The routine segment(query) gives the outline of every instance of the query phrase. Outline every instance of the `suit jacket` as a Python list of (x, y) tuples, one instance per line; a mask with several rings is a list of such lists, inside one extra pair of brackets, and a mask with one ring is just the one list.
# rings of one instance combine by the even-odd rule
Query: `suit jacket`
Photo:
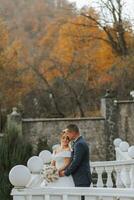
[(72, 160), (69, 166), (66, 168), (65, 173), (66, 176), (72, 175), (74, 180), (75, 186), (80, 187), (89, 187), (91, 183), (91, 176), (89, 160), (89, 149), (88, 145), (81, 135), (76, 141), (73, 146), (72, 157), (71, 155)]

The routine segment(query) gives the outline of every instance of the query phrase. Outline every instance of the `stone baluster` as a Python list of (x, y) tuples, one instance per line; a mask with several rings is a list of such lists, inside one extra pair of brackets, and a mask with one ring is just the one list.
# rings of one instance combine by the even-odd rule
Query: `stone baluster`
[(93, 187), (97, 187), (98, 175), (95, 167), (93, 167), (92, 174), (92, 185)]
[(126, 188), (129, 188), (131, 184), (130, 177), (130, 166), (123, 166), (121, 170), (120, 176), (123, 184)]
[(113, 187), (113, 184), (111, 176), (112, 175), (113, 167), (108, 167), (106, 168), (107, 176), (107, 187)]
[(99, 167), (96, 169), (97, 171), (98, 176), (97, 187), (103, 187), (102, 174), (102, 173), (104, 169), (101, 167)]
[(123, 186), (123, 184), (121, 178), (121, 167), (119, 166), (115, 166), (116, 176), (116, 187), (118, 188), (122, 188)]
[(116, 184), (117, 175), (114, 165), (113, 168), (111, 176), (112, 181), (113, 185), (113, 188), (116, 188), (117, 187)]
[(102, 175), (103, 187), (107, 187), (106, 182), (107, 184), (107, 173), (105, 169), (105, 166), (104, 169), (102, 173)]
[(132, 165), (130, 169), (130, 183), (131, 181), (130, 187), (133, 188), (134, 188), (134, 166)]

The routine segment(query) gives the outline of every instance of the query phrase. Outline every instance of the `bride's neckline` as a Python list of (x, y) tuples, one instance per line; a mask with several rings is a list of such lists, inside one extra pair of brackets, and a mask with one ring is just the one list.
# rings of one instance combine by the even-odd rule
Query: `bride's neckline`
[(67, 149), (62, 149), (59, 151), (55, 151), (54, 153), (55, 155), (58, 154), (65, 152), (71, 152), (71, 150)]
[(71, 151), (67, 150), (63, 150), (65, 151), (62, 151), (54, 153), (54, 157), (55, 155), (57, 157), (58, 155), (58, 157), (64, 155), (68, 154), (67, 155), (69, 154), (67, 153), (71, 154)]

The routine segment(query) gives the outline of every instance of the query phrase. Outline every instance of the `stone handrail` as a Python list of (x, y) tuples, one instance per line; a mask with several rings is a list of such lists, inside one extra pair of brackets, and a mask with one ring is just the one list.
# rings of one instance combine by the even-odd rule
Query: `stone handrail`
[(125, 189), (105, 188), (42, 188), (44, 189), (38, 188), (40, 189), (13, 189), (11, 195), (13, 195), (14, 199), (15, 200), (58, 200), (80, 200), (82, 195), (85, 196), (85, 200), (99, 200), (97, 199), (103, 200), (110, 199), (108, 200), (119, 199), (123, 199), (128, 200), (134, 199), (134, 190), (132, 189)]

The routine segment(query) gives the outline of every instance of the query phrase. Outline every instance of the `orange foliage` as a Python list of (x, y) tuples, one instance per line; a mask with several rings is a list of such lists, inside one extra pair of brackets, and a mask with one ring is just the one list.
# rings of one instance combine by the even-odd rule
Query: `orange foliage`
[[(97, 88), (99, 86), (112, 81), (111, 77), (107, 72), (118, 58), (115, 55), (109, 45), (105, 42), (106, 36), (104, 33), (93, 21), (74, 12), (73, 7), (69, 7), (66, 0), (64, 3), (65, 9), (57, 8), (50, 5), (49, 1), (40, 0), (26, 1), (18, 1), (18, 8), (13, 1), (10, 1), (10, 10), (6, 9), (8, 0), (1, 0), (3, 7), (7, 12), (2, 14), (8, 22), (9, 26), (7, 30), (7, 28), (2, 20), (0, 20), (0, 28), (1, 32), (0, 37), (0, 82), (1, 92), (3, 96), (3, 103), (5, 104), (14, 105), (28, 92), (35, 86), (39, 84), (32, 67), (36, 67), (36, 70), (51, 84), (56, 77), (68, 76), (68, 78), (81, 80), (92, 88)], [(100, 18), (97, 13), (93, 8), (89, 8), (88, 12), (96, 19)], [(132, 43), (132, 31), (125, 34), (129, 44)], [(22, 13), (16, 17), (15, 13), (16, 7), (18, 12)], [(98, 39), (102, 37), (102, 41)], [(8, 30), (8, 29), (10, 30), (10, 35)], [(115, 34), (114, 30), (112, 34)]]
[(30, 83), (32, 81), (29, 81), (29, 75), (28, 77), (28, 81), (25, 80), (27, 80), (26, 75), (24, 77), (22, 73), (24, 67), (23, 67), (19, 61), (19, 58), (22, 46), (20, 41), (15, 41), (10, 44), (8, 40), (8, 31), (5, 31), (6, 30), (6, 26), (3, 26), (4, 22), (1, 21), (0, 25), (2, 32), (0, 39), (0, 44), (6, 37), (6, 41), (1, 49), (0, 56), (0, 81), (1, 95), (1, 99), (0, 99), (2, 106), (15, 106), (20, 99), (21, 99), (22, 95), (26, 94), (28, 92)]
[[(115, 57), (115, 56), (112, 52), (111, 48), (103, 41), (95, 39), (99, 36), (98, 35), (103, 37), (103, 32), (91, 21), (81, 16), (79, 16), (74, 18), (70, 23), (70, 21), (64, 25), (62, 27), (57, 44), (56, 45), (53, 54), (57, 60), (61, 63), (64, 73), (68, 73), (71, 70), (72, 66), (71, 62), (75, 62), (76, 66), (76, 71), (74, 77), (75, 78), (77, 78), (82, 75), (82, 74), (85, 69), (85, 77), (89, 76), (88, 79), (94, 86), (95, 88), (97, 84), (100, 84), (100, 79), (102, 82), (110, 80), (110, 76), (106, 75), (106, 72), (114, 61)], [(98, 17), (92, 8), (90, 11), (94, 17)], [(85, 66), (89, 66), (88, 71), (88, 75), (87, 72), (87, 67)], [(78, 66), (82, 66), (80, 67), (78, 69)]]

